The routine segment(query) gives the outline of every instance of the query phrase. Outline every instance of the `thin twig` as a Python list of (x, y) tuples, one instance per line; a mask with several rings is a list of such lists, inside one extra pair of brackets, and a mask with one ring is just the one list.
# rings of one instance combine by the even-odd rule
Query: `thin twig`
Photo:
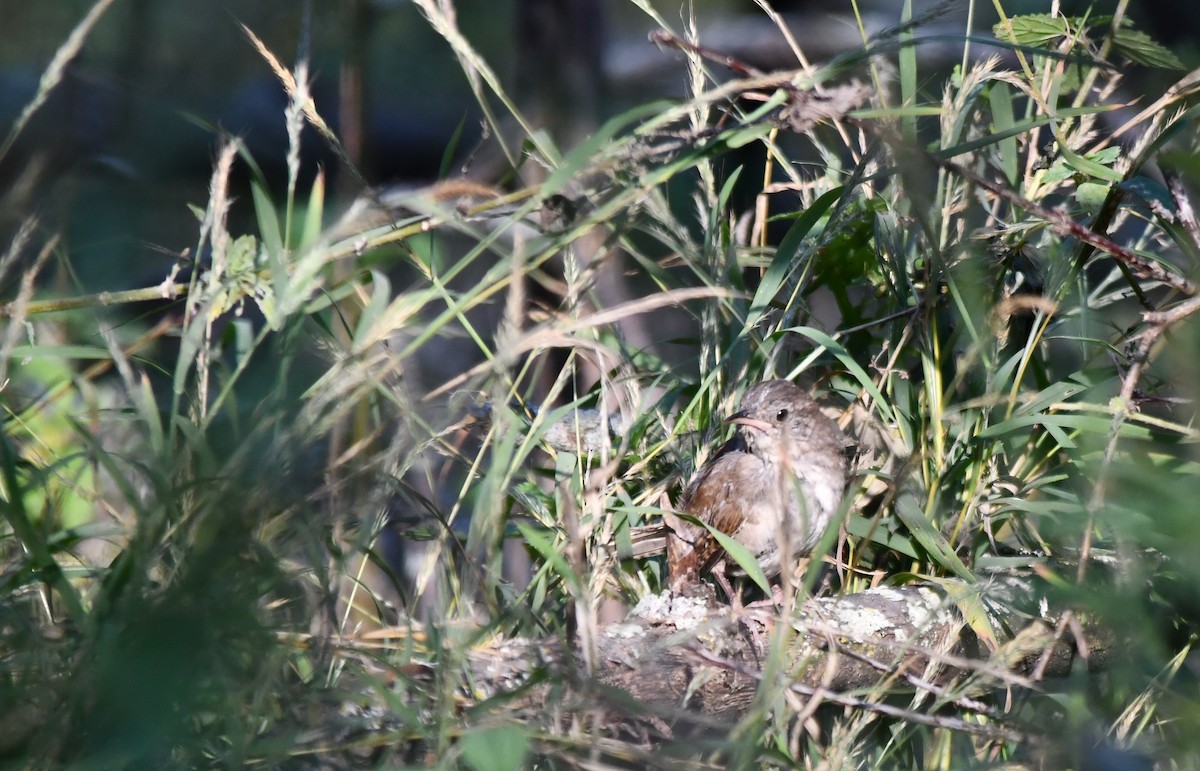
[(864, 128), (878, 132), (898, 152), (919, 153), (930, 162), (949, 172), (960, 176), (1015, 206), (1042, 217), (1055, 233), (1061, 236), (1076, 238), (1092, 247), (1110, 255), (1140, 278), (1156, 281), (1190, 296), (1196, 295), (1200, 290), (1193, 282), (1159, 264), (1137, 254), (1108, 238), (1075, 221), (1063, 210), (1044, 207), (954, 161), (946, 159), (917, 147), (886, 130), (860, 121)]
[(24, 331), (33, 329), (27, 322), (28, 308), (37, 277), (59, 244), (59, 236), (53, 236), (42, 248), (32, 265), (22, 276), (17, 298), (6, 306), (15, 322), (9, 325), (0, 341), (0, 387), (7, 381), (8, 367), (12, 352)]
[(836, 638), (830, 638), (830, 643), (838, 648), (839, 652), (863, 663), (889, 676), (899, 675), (915, 688), (928, 692), (961, 708), (981, 714), (997, 721), (1005, 720), (1005, 716), (982, 702), (966, 696), (955, 696), (946, 689), (908, 671), (907, 667), (890, 666), (866, 654), (840, 644)]
[(750, 65), (743, 62), (732, 56), (718, 52), (683, 39), (665, 30), (655, 30), (650, 35), (650, 41), (663, 48), (675, 48), (685, 52), (689, 52), (710, 60), (722, 65), (743, 77), (750, 78), (762, 77), (765, 73)]
[[(99, 293), (74, 297), (29, 301), (21, 311), (21, 315), (27, 316), (68, 311), (86, 308), (119, 305), (130, 303), (174, 299), (183, 295), (187, 288), (187, 284), (173, 283), (138, 289)], [(16, 301), (6, 303), (0, 303), (0, 318), (12, 318), (19, 314)]]
[[(1024, 743), (1034, 741), (1037, 736), (1004, 726), (994, 726), (970, 723), (961, 718), (921, 713), (828, 690), (796, 683), (787, 686), (794, 693), (850, 708), (862, 709), (913, 723), (962, 732), (994, 739)], [(758, 680), (762, 679), (761, 672), (717, 656), (701, 648), (688, 648), (689, 653), (709, 664)]]
[[(906, 652), (922, 656), (934, 663), (963, 671), (968, 671), (983, 676), (989, 677), (1009, 687), (1019, 688), (1036, 691), (1038, 687), (1037, 682), (987, 660), (974, 659), (944, 651), (936, 650), (910, 642), (903, 647)], [(833, 626), (808, 621), (803, 624), (802, 631), (809, 634), (819, 633), (839, 639), (845, 639), (846, 630)]]

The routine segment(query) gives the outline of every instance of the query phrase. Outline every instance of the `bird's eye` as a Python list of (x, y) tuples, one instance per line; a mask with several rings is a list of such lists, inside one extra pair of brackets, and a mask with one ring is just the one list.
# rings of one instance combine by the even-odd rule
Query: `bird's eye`
[(776, 419), (778, 422), (782, 422), (787, 419), (789, 413), (787, 409), (780, 409), (776, 415)]

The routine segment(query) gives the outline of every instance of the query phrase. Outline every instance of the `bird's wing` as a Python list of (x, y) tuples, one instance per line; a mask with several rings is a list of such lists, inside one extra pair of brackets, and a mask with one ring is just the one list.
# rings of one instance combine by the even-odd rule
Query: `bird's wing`
[[(720, 454), (704, 467), (686, 490), (680, 506), (682, 512), (723, 533), (735, 537), (745, 520), (746, 512), (756, 507), (769, 492), (763, 482), (764, 473), (761, 460), (749, 453), (735, 450)], [(700, 574), (711, 569), (724, 555), (725, 551), (707, 528), (691, 522), (680, 521), (681, 532), (674, 533), (678, 543), (674, 556), (669, 553), (668, 563), (672, 590), (677, 591), (697, 582)]]

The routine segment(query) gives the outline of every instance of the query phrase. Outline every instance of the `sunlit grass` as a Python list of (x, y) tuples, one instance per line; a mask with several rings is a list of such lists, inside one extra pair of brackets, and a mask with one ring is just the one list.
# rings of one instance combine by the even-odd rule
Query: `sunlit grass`
[[(1170, 93), (1126, 131), (1144, 133), (1127, 146), (1109, 140), (1120, 74), (1091, 53), (1171, 67), (1169, 53), (1112, 21), (1018, 16), (996, 30), (1004, 57), (971, 58), (956, 73), (925, 73), (906, 26), (827, 67), (782, 73), (733, 73), (640, 2), (688, 69), (689, 97), (632, 109), (600, 125), (581, 146), (560, 148), (528, 122), (440, 2), (419, 7), (461, 61), (508, 162), (541, 168), (541, 183), (509, 191), (446, 183), (399, 197), (363, 190), (361, 219), (328, 216), (323, 178), (303, 191), (302, 121), (335, 141), (308, 89), (304, 59), (290, 70), (249, 33), (289, 95), (287, 180), (267, 180), (237, 137), (217, 136), (209, 200), (197, 208), (196, 245), (163, 284), (104, 296), (50, 297), (37, 281), (64, 245), (28, 217), (0, 264), (23, 275), (2, 298), (5, 432), (0, 437), (5, 723), (0, 752), (40, 765), (175, 766), (405, 762), (490, 768), (648, 762), (655, 751), (717, 767), (960, 767), (1010, 762), (1084, 767), (1092, 753), (1146, 752), (1191, 768), (1196, 718), (1182, 682), (1194, 634), (1192, 399), (1193, 271), (1200, 231), (1186, 213), (1195, 117)], [(520, 701), (525, 688), (485, 698), (470, 682), (469, 656), (513, 638), (565, 640), (586, 672), (604, 619), (665, 586), (662, 558), (629, 559), (691, 474), (721, 442), (719, 421), (751, 383), (782, 376), (810, 385), (860, 443), (845, 530), (831, 535), (834, 591), (850, 594), (880, 583), (972, 587), (954, 600), (992, 661), (935, 692), (889, 672), (856, 699), (890, 706), (888, 712), (808, 701), (784, 687), (794, 678), (782, 631), (774, 639), (755, 702), (695, 743), (655, 718), (622, 734), (553, 674), (541, 710)], [(1096, 627), (1126, 630), (1133, 653), (1110, 654), (1105, 673), (1051, 683), (1006, 674), (1047, 648), (994, 626), (985, 610), (990, 575), (999, 570), (1035, 575), (1058, 604), (1064, 640)], [(128, 323), (135, 302), (172, 299), (161, 321)], [(587, 448), (586, 417), (617, 427)], [(251, 233), (230, 230), (235, 206), (254, 214)], [(231, 194), (234, 169), (248, 171), (249, 196)], [(1064, 725), (1055, 747), (1034, 740), (1047, 725)], [(605, 303), (602, 283), (618, 282), (622, 299)]]

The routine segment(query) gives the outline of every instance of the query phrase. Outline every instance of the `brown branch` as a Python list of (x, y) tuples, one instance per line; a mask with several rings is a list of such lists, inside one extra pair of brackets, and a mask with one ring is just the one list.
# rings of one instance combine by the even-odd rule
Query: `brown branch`
[(991, 180), (962, 165), (915, 146), (881, 127), (862, 121), (856, 121), (863, 128), (878, 134), (897, 152), (919, 154), (938, 167), (963, 178), (1017, 207), (1038, 215), (1060, 236), (1073, 237), (1094, 248), (1108, 254), (1140, 278), (1157, 281), (1190, 296), (1194, 296), (1200, 291), (1194, 283), (1180, 275), (1135, 253), (1105, 236), (1075, 221), (1063, 211), (1045, 207)]
[(650, 41), (661, 48), (675, 48), (708, 59), (724, 66), (741, 76), (748, 78), (760, 77), (765, 74), (756, 68), (734, 57), (699, 45), (683, 39), (665, 30), (655, 30), (650, 35)]
[(1084, 243), (1110, 255), (1140, 278), (1157, 281), (1190, 296), (1197, 294), (1198, 288), (1193, 282), (1166, 268), (1133, 252), (1109, 238), (1090, 229), (1072, 219), (1064, 211), (1044, 207), (1008, 189), (985, 178), (964, 166), (927, 153), (927, 157), (946, 170), (963, 177), (1012, 204), (1042, 217), (1058, 235), (1077, 238)]
[[(902, 719), (909, 722), (984, 736), (989, 738), (1016, 741), (1027, 741), (1033, 737), (1012, 729), (1000, 724), (991, 725), (987, 724), (969, 723), (957, 717), (920, 712), (859, 697), (851, 696), (824, 688), (795, 683), (789, 686), (789, 690), (800, 695), (841, 706), (860, 709)], [(761, 673), (739, 664), (704, 652), (700, 657), (708, 663), (738, 672), (756, 681), (761, 680)], [(984, 709), (994, 721), (1002, 721), (1003, 717)]]

